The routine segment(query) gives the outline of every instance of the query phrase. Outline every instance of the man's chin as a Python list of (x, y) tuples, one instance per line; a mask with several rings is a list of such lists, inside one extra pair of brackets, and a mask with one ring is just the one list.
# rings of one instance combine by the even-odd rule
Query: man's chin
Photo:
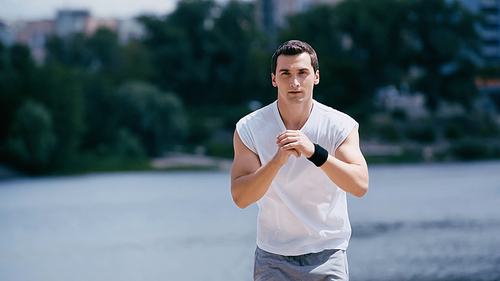
[(300, 96), (296, 96), (298, 97), (289, 97), (288, 100), (290, 103), (302, 103), (306, 101), (308, 101), (308, 97)]

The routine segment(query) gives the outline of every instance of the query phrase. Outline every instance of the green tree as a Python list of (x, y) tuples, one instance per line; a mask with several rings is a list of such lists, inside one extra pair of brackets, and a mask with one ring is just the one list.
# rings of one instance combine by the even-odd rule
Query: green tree
[[(392, 84), (398, 86), (403, 82), (410, 83), (414, 91), (422, 91), (428, 98), (428, 107), (435, 109), (439, 100), (448, 100), (468, 106), (477, 94), (474, 81), (475, 71), (472, 59), (479, 56), (479, 48), (481, 41), (475, 29), (475, 25), (480, 19), (464, 9), (456, 0), (451, 3), (440, 0), (409, 0), (405, 1), (387, 0), (376, 1), (366, 0), (346, 0), (334, 6), (319, 6), (304, 13), (293, 16), (288, 19), (288, 27), (281, 31), (282, 41), (295, 38), (301, 39), (311, 43), (320, 57), (321, 81), (316, 90), (318, 96), (326, 102), (342, 109), (348, 109), (360, 104), (364, 105), (364, 110), (368, 109), (377, 88)], [(411, 76), (415, 69), (419, 70), (420, 76)]]
[(214, 1), (195, 0), (193, 1), (180, 1), (175, 11), (164, 19), (148, 17), (141, 17), (140, 21), (144, 23), (149, 33), (144, 43), (150, 48), (157, 73), (154, 82), (164, 90), (180, 93), (185, 100), (192, 104), (202, 104), (207, 101), (209, 88), (209, 71), (211, 52), (213, 47), (209, 39), (209, 23), (212, 19), (210, 13), (215, 5)]
[(155, 70), (153, 64), (151, 52), (149, 50), (141, 41), (137, 40), (133, 40), (123, 47), (123, 70), (122, 77), (126, 80), (137, 80), (148, 81), (152, 82), (155, 75)]
[(231, 1), (221, 7), (211, 0), (195, 0), (191, 1), (180, 1), (175, 11), (164, 18), (144, 17), (140, 18), (147, 30), (147, 36), (144, 43), (150, 51), (157, 75), (153, 80), (162, 90), (177, 92), (188, 106), (206, 107), (222, 104), (238, 104), (261, 96), (260, 90), (266, 89), (261, 82), (261, 70), (265, 69), (266, 87), (269, 82), (268, 59), (263, 66), (258, 58), (267, 44), (266, 37), (256, 28), (253, 15), (253, 4)]
[(104, 75), (100, 75), (95, 73), (81, 73), (82, 77), (82, 83), (84, 99), (84, 131), (82, 136), (81, 145), (81, 150), (94, 150), (104, 143), (109, 143), (113, 141), (115, 137), (115, 131), (113, 130), (114, 122), (114, 111), (115, 106), (114, 93), (116, 91), (116, 87), (113, 81)]
[(0, 43), (0, 145), (2, 144), (7, 134), (7, 129), (9, 125), (11, 117), (9, 116), (13, 113), (8, 113), (9, 106), (9, 102), (10, 98), (7, 92), (8, 79), (7, 74), (8, 69), (7, 68), (7, 50), (1, 41)]
[(315, 91), (316, 97), (331, 105), (344, 110), (352, 111), (357, 107), (366, 112), (371, 105), (372, 96), (377, 88), (390, 84), (398, 85), (406, 74), (412, 49), (405, 40), (405, 12), (409, 10), (407, 1), (383, 0), (379, 1), (359, 0), (346, 0), (335, 6), (327, 5), (320, 5), (306, 12), (288, 18), (288, 27), (281, 31), (281, 41), (297, 38), (310, 43), (317, 51), (320, 61), (320, 83)]
[(63, 38), (56, 36), (50, 37), (46, 44), (47, 54), (46, 62), (51, 63), (56, 62), (67, 67), (78, 67), (90, 73), (94, 73), (107, 76), (115, 81), (121, 79), (121, 70), (123, 66), (123, 48), (119, 45), (118, 36), (115, 32), (105, 28), (100, 28), (90, 37), (84, 34), (79, 33)]
[(54, 131), (58, 139), (58, 145), (56, 153), (56, 166), (65, 165), (66, 161), (77, 156), (80, 150), (81, 140), (85, 127), (84, 118), (84, 97), (81, 74), (78, 69), (64, 67), (56, 63), (48, 63), (41, 69), (39, 89), (35, 98), (44, 104), (51, 114), (53, 122)]
[[(22, 122), (29, 122), (29, 120), (20, 120), (19, 111), (20, 107), (26, 104), (27, 100), (36, 100), (39, 91), (40, 75), (40, 70), (36, 65), (27, 46), (19, 44), (16, 44), (9, 48), (1, 48), (0, 57), (0, 146), (3, 147), (0, 152), (0, 158), (8, 163), (24, 169), (37, 170), (31, 163), (34, 156), (30, 155), (31, 151), (22, 150), (24, 144), (20, 140), (21, 138), (18, 133)], [(17, 159), (12, 155), (17, 155), (22, 152), (26, 157), (21, 160)], [(20, 112), (27, 112), (34, 108), (29, 106), (28, 108)], [(33, 113), (36, 114), (44, 110), (40, 110)], [(10, 151), (10, 149), (18, 149), (15, 151)], [(12, 128), (16, 125), (17, 129)], [(33, 116), (27, 117), (28, 119)]]
[(46, 62), (57, 62), (65, 66), (70, 67), (79, 66), (85, 69), (90, 68), (92, 61), (92, 53), (86, 45), (88, 39), (85, 34), (79, 33), (63, 38), (54, 35), (48, 39), (45, 45), (47, 52)]
[(172, 150), (171, 146), (181, 142), (187, 133), (187, 122), (184, 113), (182, 102), (175, 94), (162, 92), (154, 86), (148, 83), (134, 81), (136, 82), (128, 82), (118, 88), (116, 94), (115, 103), (116, 128), (127, 128), (131, 134), (138, 136), (150, 156), (159, 156), (168, 150)]
[(55, 149), (56, 151), (57, 138), (53, 129), (53, 125), (51, 116), (48, 110), (40, 103), (31, 99), (26, 101), (17, 110), (13, 121), (11, 125), (8, 137), (3, 148), (5, 152), (12, 160), (15, 165), (24, 170), (33, 173), (46, 172), (52, 159)]
[(180, 1), (176, 10), (163, 18), (147, 17), (140, 18), (147, 30), (147, 36), (143, 42), (151, 56), (156, 74), (151, 81), (163, 91), (177, 93), (191, 113), (190, 126), (194, 128), (188, 139), (191, 146), (203, 143), (219, 130), (234, 130), (235, 116), (241, 116), (249, 111), (247, 104), (254, 99), (265, 103), (277, 97), (270, 83), (269, 63), (271, 54), (267, 48), (267, 37), (254, 26), (253, 4), (236, 1), (231, 1), (221, 6), (210, 0)]
[(85, 47), (89, 50), (91, 61), (89, 67), (91, 71), (98, 72), (98, 74), (108, 76), (118, 83), (121, 74), (120, 72), (123, 66), (123, 51), (118, 41), (118, 34), (106, 28), (101, 28), (96, 31), (96, 33), (85, 41)]
[(304, 13), (295, 15), (288, 18), (288, 27), (280, 31), (280, 42), (292, 39), (298, 39), (310, 43), (316, 51), (318, 55), (320, 65), (320, 83), (315, 89), (315, 98), (330, 105), (340, 109), (345, 110), (360, 103), (363, 99), (370, 91), (367, 86), (363, 72), (366, 72), (361, 59), (350, 55), (350, 46), (342, 46), (342, 39), (348, 40), (353, 39), (348, 34), (344, 34), (340, 28), (340, 24), (342, 20), (340, 15), (336, 13), (337, 7), (329, 5), (319, 5)]
[(0, 47), (0, 110), (0, 116), (2, 121), (6, 121), (6, 126), (2, 126), (0, 136), (5, 136), (8, 129), (8, 125), (13, 120), (15, 112), (20, 105), (28, 98), (33, 97), (34, 93), (38, 90), (37, 82), (39, 81), (38, 70), (34, 61), (31, 57), (30, 51), (28, 47), (24, 45), (17, 44), (9, 48)]
[(410, 36), (414, 39), (415, 56), (412, 62), (423, 71), (423, 75), (417, 79), (414, 84), (416, 90), (422, 91), (426, 94), (429, 108), (435, 109), (441, 99), (460, 103), (468, 109), (478, 93), (475, 84), (475, 66), (471, 58), (480, 57), (481, 40), (475, 26), (481, 19), (477, 16), (472, 14), (457, 1), (450, 2), (442, 0), (411, 1), (411, 10), (408, 14), (408, 19), (412, 24), (409, 29)]
[[(211, 64), (209, 72), (210, 77), (209, 80), (213, 83), (211, 88), (212, 96), (211, 103), (233, 104), (234, 105), (260, 98), (261, 93), (269, 93), (268, 88), (270, 82), (269, 57), (263, 65), (256, 59), (265, 48), (267, 42), (265, 37), (256, 27), (254, 20), (253, 7), (253, 3), (243, 3), (235, 1), (231, 1), (221, 8), (220, 16), (215, 18), (212, 31), (214, 35), (214, 42), (215, 48), (211, 60)], [(265, 84), (260, 83), (261, 79), (260, 75), (268, 79)]]

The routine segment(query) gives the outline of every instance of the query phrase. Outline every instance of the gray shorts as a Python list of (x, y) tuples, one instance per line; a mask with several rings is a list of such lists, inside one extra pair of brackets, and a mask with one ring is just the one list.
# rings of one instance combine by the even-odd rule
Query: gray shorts
[(267, 252), (257, 247), (255, 254), (254, 277), (254, 281), (292, 281), (305, 280), (309, 281), (322, 280), (335, 280), (348, 281), (349, 279), (347, 256), (345, 250), (333, 249), (335, 250), (326, 250), (318, 253), (314, 253), (297, 256), (283, 256)]

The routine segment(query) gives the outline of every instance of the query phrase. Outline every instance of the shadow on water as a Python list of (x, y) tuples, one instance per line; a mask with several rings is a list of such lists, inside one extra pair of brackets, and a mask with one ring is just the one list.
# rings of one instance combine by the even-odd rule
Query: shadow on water
[[(500, 232), (500, 220), (481, 221), (469, 220), (440, 220), (438, 221), (408, 222), (394, 222), (354, 223), (350, 249), (351, 257), (355, 256), (354, 260), (350, 259), (350, 264), (355, 266), (351, 271), (351, 281), (376, 281), (380, 280), (389, 281), (500, 281), (500, 248), (498, 236)], [(380, 252), (382, 248), (386, 252)]]
[(496, 228), (500, 230), (500, 220), (483, 221), (465, 220), (443, 220), (439, 221), (413, 222), (385, 222), (363, 223), (352, 224), (352, 238), (371, 238), (389, 233), (395, 233), (399, 231), (414, 231), (418, 230), (422, 231), (427, 230), (450, 230), (467, 232), (467, 230), (476, 230)]

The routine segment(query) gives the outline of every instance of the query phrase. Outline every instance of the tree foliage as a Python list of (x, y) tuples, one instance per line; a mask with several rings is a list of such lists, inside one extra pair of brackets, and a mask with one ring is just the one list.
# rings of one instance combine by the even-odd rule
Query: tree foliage
[(169, 145), (172, 145), (172, 136), (177, 136), (181, 138), (187, 134), (186, 127), (186, 118), (183, 112), (183, 105), (181, 100), (174, 94), (161, 92), (154, 86), (148, 83), (133, 81), (125, 84), (119, 87), (116, 93), (116, 111), (114, 115), (116, 119), (117, 127), (122, 127), (126, 128), (134, 135), (139, 136), (146, 148), (148, 148), (148, 154), (152, 156), (157, 156), (168, 150)]
[(481, 56), (481, 40), (474, 24), (479, 23), (479, 17), (473, 15), (456, 1), (449, 3), (442, 0), (434, 0), (430, 1), (412, 1), (412, 9), (408, 16), (409, 20), (412, 24), (410, 31), (414, 38), (415, 44), (414, 58), (413, 63), (424, 70), (423, 75), (415, 80), (415, 88), (425, 93), (428, 99), (428, 106), (432, 109), (436, 108), (440, 99), (457, 102), (469, 108), (472, 101), (477, 95), (477, 90), (475, 86), (475, 68), (473, 59)]
[(46, 172), (52, 159), (52, 155), (57, 143), (57, 138), (53, 128), (53, 124), (51, 116), (48, 110), (41, 104), (30, 99), (24, 102), (17, 110), (12, 123), (5, 146), (8, 155), (17, 165), (30, 172)]
[[(269, 67), (272, 53), (277, 46), (256, 26), (253, 3), (232, 0), (224, 4), (211, 0), (180, 0), (174, 12), (160, 17), (142, 16), (138, 18), (146, 30), (146, 37), (120, 44), (116, 33), (102, 28), (92, 35), (76, 34), (63, 38), (52, 37), (46, 43), (47, 57), (44, 65), (36, 65), (27, 46), (17, 45), (7, 47), (0, 44), (0, 160), (32, 173), (60, 171), (65, 166), (100, 157), (108, 159), (106, 163), (139, 162), (146, 157), (158, 157), (179, 147), (192, 147), (209, 144), (221, 151), (231, 147), (231, 133), (237, 120), (250, 111), (249, 104), (266, 104), (276, 99), (276, 89), (272, 87)], [(318, 53), (320, 65), (320, 83), (315, 89), (315, 98), (331, 106), (347, 112), (359, 120), (370, 115), (376, 90), (391, 85), (408, 84), (412, 92), (419, 91), (426, 95), (428, 108), (435, 109), (442, 100), (459, 103), (469, 108), (477, 94), (475, 81), (481, 41), (474, 27), (480, 19), (466, 10), (455, 1), (433, 0), (345, 0), (334, 6), (320, 5), (288, 18), (288, 23), (279, 32), (279, 43), (289, 39), (301, 39), (311, 44)], [(496, 76), (495, 69), (482, 71), (487, 77)]]
[[(165, 18), (145, 17), (139, 18), (146, 26), (148, 33), (144, 42), (152, 54), (156, 75), (152, 82), (158, 85), (164, 90), (179, 93), (188, 105), (197, 106), (211, 104), (236, 104), (258, 97), (258, 92), (263, 89), (260, 82), (261, 66), (257, 57), (262, 53), (262, 49), (266, 43), (266, 39), (262, 33), (256, 29), (253, 12), (253, 4), (233, 1), (222, 7), (210, 0), (194, 0), (190, 1), (180, 1), (176, 10)], [(266, 78), (269, 72), (265, 69)]]
[(379, 1), (361, 0), (346, 0), (335, 6), (319, 6), (304, 13), (290, 17), (288, 26), (282, 33), (282, 41), (295, 37), (310, 42), (317, 51), (320, 58), (323, 79), (320, 84), (327, 83), (326, 87), (318, 87), (328, 103), (337, 105), (342, 108), (348, 108), (360, 103), (366, 105), (377, 88), (392, 84), (398, 86), (403, 82), (409, 83), (413, 90), (423, 92), (427, 97), (428, 107), (435, 110), (440, 99), (456, 102), (468, 107), (477, 95), (474, 78), (475, 74), (475, 59), (481, 57), (480, 48), (481, 40), (475, 28), (480, 19), (460, 5), (458, 1), (449, 2), (442, 0), (410, 0), (406, 1), (384, 0)]

